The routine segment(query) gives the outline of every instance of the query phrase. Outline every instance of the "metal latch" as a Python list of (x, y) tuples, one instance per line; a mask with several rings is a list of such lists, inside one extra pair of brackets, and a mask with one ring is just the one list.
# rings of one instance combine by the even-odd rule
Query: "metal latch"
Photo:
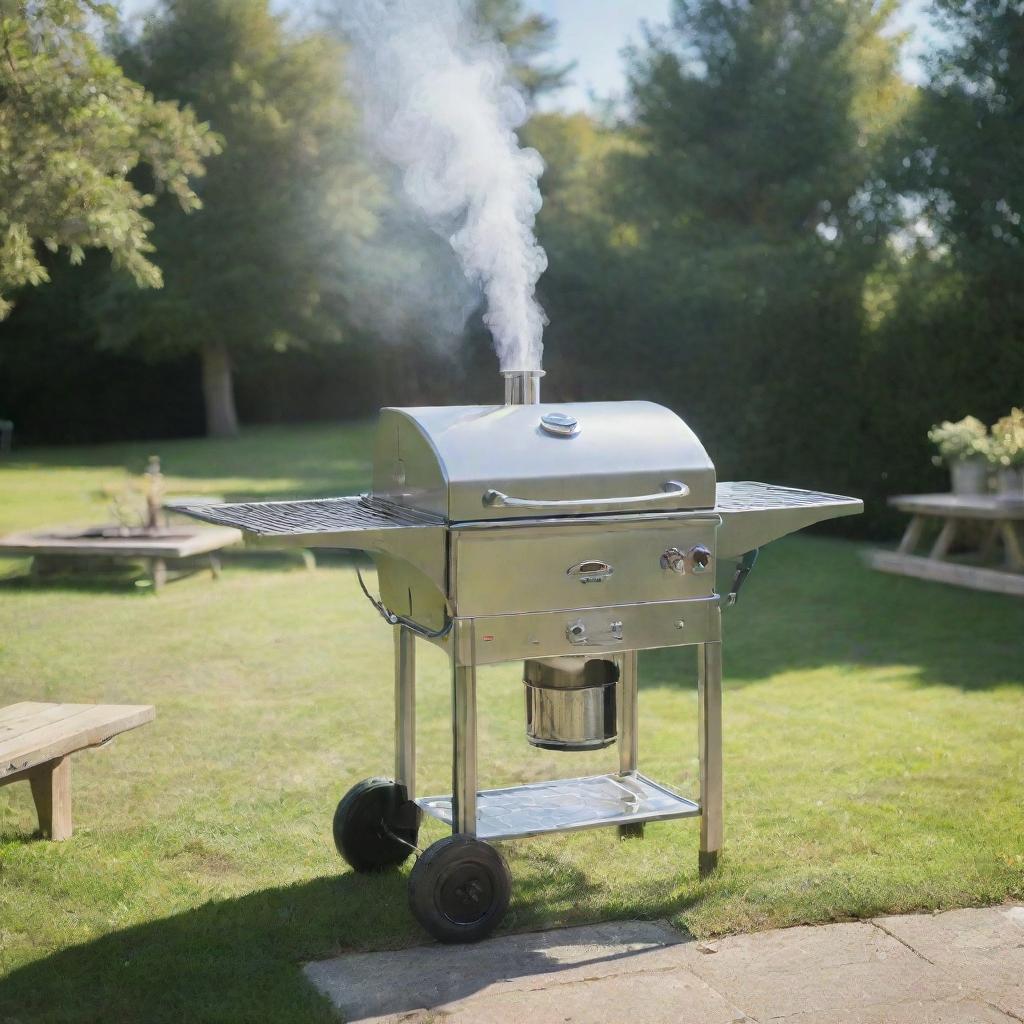
[(576, 619), (567, 625), (565, 633), (567, 640), (574, 645), (587, 646), (596, 646), (613, 645), (623, 641), (623, 623), (619, 620), (614, 620), (609, 622), (603, 638), (591, 637), (586, 622), (582, 619)]
[(726, 607), (732, 607), (737, 603), (740, 590), (747, 577), (755, 565), (760, 550), (756, 548), (745, 553), (739, 558), (728, 595), (726, 599)]

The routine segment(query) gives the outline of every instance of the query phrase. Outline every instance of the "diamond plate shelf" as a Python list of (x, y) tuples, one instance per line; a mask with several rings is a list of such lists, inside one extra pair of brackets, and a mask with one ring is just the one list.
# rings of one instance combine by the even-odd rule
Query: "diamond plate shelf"
[[(542, 782), (478, 792), (477, 801), (477, 836), (481, 839), (506, 839), (604, 826), (699, 816), (700, 806), (638, 773), (633, 775), (612, 774)], [(416, 802), (425, 812), (450, 825), (452, 821), (451, 795), (419, 798)]]

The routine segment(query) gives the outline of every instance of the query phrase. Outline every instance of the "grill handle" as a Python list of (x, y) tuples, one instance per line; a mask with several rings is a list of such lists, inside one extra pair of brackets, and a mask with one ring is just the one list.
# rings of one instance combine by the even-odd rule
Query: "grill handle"
[(596, 505), (622, 505), (655, 502), (688, 495), (690, 490), (687, 484), (673, 480), (664, 482), (662, 491), (651, 494), (609, 498), (563, 499), (536, 499), (513, 497), (494, 489), (487, 490), (483, 496), (483, 504), (492, 507), (502, 507), (544, 509), (567, 509)]

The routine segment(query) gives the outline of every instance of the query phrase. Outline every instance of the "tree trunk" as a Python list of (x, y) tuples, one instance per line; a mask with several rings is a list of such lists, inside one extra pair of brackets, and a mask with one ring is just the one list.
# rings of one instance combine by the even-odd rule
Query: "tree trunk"
[(231, 359), (224, 343), (206, 343), (201, 350), (202, 381), (206, 418), (206, 434), (211, 437), (237, 437), (239, 427), (234, 398)]

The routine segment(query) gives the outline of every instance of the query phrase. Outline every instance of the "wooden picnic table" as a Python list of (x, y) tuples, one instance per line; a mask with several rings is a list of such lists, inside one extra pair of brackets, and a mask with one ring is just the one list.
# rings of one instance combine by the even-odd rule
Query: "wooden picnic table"
[(0, 557), (33, 557), (33, 574), (44, 574), (51, 564), (60, 568), (69, 559), (80, 560), (95, 559), (142, 560), (146, 562), (155, 591), (159, 591), (168, 580), (168, 564), (175, 566), (202, 556), (215, 577), (220, 573), (219, 551), (243, 540), (241, 531), (232, 527), (182, 526), (175, 525), (150, 535), (136, 533), (123, 536), (111, 536), (117, 529), (112, 526), (90, 530), (68, 526), (15, 533), (0, 537)]
[[(1020, 525), (1024, 520), (1024, 503), (1006, 501), (990, 495), (944, 494), (900, 495), (888, 499), (890, 505), (912, 516), (896, 551), (874, 550), (868, 553), (867, 560), (872, 567), (884, 571), (979, 589), (1024, 596), (1024, 547), (1021, 540)], [(937, 521), (942, 525), (925, 555), (916, 553), (921, 546), (929, 523)], [(982, 565), (952, 559), (951, 554), (957, 541), (970, 557)], [(1001, 546), (1003, 554), (1003, 568), (992, 565), (996, 550)], [(974, 523), (988, 528), (973, 531), (980, 541), (972, 539), (968, 525)]]

